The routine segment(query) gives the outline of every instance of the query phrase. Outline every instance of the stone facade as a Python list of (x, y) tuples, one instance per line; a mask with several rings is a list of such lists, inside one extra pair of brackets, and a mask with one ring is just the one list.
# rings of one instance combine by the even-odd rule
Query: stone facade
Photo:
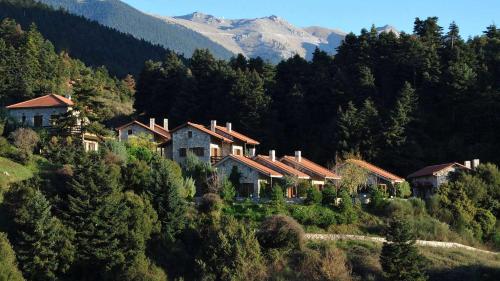
[(36, 118), (40, 118), (41, 115), (41, 120), (42, 122), (41, 127), (48, 127), (52, 126), (51, 119), (58, 115), (64, 114), (71, 110), (71, 107), (42, 107), (40, 108), (23, 108), (9, 109), (9, 115), (15, 119), (18, 123), (31, 127), (35, 126), (35, 116), (37, 116)]
[[(218, 141), (212, 140), (213, 137), (208, 134), (190, 126), (185, 126), (172, 133), (172, 159), (178, 163), (182, 164), (185, 160), (186, 156), (183, 151), (187, 151), (196, 148), (204, 153), (197, 155), (201, 161), (209, 164), (211, 160), (210, 156), (222, 156), (222, 142)], [(218, 155), (211, 155), (216, 148)]]
[(270, 178), (264, 175), (255, 169), (248, 166), (232, 158), (226, 158), (226, 159), (216, 164), (217, 170), (221, 176), (225, 177), (229, 177), (232, 171), (233, 167), (237, 167), (238, 171), (241, 175), (240, 180), (240, 184), (243, 186), (252, 186), (253, 190), (251, 195), (255, 198), (260, 198), (260, 191), (263, 184), (268, 182)]
[(148, 137), (151, 141), (155, 141), (154, 135), (150, 130), (143, 127), (135, 123), (133, 123), (128, 126), (121, 128), (118, 132), (120, 141), (128, 141), (129, 137), (133, 136), (142, 135), (148, 136)]

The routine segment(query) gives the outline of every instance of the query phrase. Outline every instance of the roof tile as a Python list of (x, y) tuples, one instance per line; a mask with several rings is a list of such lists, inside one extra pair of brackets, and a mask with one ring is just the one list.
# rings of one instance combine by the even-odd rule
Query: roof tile
[(74, 104), (72, 100), (56, 94), (50, 94), (43, 96), (32, 99), (14, 104), (10, 105), (5, 108), (9, 109), (29, 108), (50, 107), (62, 107), (73, 106)]

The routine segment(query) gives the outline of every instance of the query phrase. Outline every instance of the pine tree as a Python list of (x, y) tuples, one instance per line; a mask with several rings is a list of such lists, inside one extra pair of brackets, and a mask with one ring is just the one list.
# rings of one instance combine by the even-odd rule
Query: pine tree
[(411, 231), (411, 227), (407, 221), (403, 219), (396, 219), (391, 222), (387, 231), (386, 242), (384, 242), (380, 257), (380, 262), (385, 276), (387, 280), (396, 281), (424, 281), (428, 279), (423, 272), (424, 268), (424, 262), (423, 257), (421, 257), (415, 245), (415, 238)]
[(60, 221), (51, 214), (51, 206), (49, 202), (38, 188), (38, 183), (34, 181), (17, 185), (10, 191), (6, 199), (10, 208), (10, 212), (15, 224), (14, 246), (23, 272), (26, 277), (31, 280), (58, 280), (62, 275), (68, 271), (74, 259), (74, 248), (71, 242), (73, 233), (65, 227)]
[(0, 232), (0, 281), (25, 281), (21, 272), (18, 268), (15, 253), (10, 244), (5, 234)]
[(118, 185), (116, 172), (96, 156), (83, 156), (75, 166), (73, 178), (66, 186), (67, 195), (64, 199), (61, 211), (64, 222), (77, 232), (74, 241), (77, 251), (78, 266), (83, 272), (87, 272), (96, 278), (101, 278), (113, 270), (122, 266), (126, 261), (126, 248), (124, 244), (128, 228), (128, 211), (122, 199)]
[(352, 102), (349, 102), (345, 110), (339, 109), (338, 115), (339, 115), (337, 123), (338, 129), (338, 133), (337, 148), (339, 152), (343, 155), (350, 153), (359, 153), (360, 151), (359, 143), (361, 139), (361, 124), (358, 113), (358, 110)]
[(404, 85), (399, 98), (396, 103), (395, 108), (391, 112), (389, 123), (385, 132), (385, 136), (387, 144), (391, 147), (397, 148), (402, 146), (406, 142), (407, 134), (407, 128), (409, 124), (413, 119), (414, 113), (416, 109), (417, 98), (414, 90), (407, 81)]

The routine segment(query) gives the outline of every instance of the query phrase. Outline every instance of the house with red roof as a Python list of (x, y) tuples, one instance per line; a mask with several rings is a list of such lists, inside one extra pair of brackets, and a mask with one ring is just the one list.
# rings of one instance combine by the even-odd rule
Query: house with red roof
[(288, 156), (286, 155), (281, 158), (280, 161), (285, 164), (310, 176), (311, 185), (316, 187), (321, 191), (327, 182), (335, 183), (342, 178), (334, 172), (325, 167), (311, 161), (302, 156), (301, 151), (295, 151), (295, 156)]
[(471, 161), (465, 161), (464, 165), (456, 162), (447, 163), (427, 166), (419, 170), (414, 172), (407, 177), (411, 183), (413, 188), (413, 192), (415, 196), (423, 197), (427, 197), (431, 195), (444, 183), (448, 182), (449, 176), (451, 174), (460, 171), (467, 171), (476, 168), (479, 164), (479, 159), (474, 159), (471, 167)]
[(367, 186), (379, 186), (386, 187), (389, 185), (393, 186), (396, 184), (401, 183), (405, 181), (405, 179), (370, 163), (363, 160), (357, 159), (347, 159), (346, 162), (357, 166), (363, 169), (368, 172)]
[[(282, 174), (282, 175), (292, 177), (297, 179), (307, 181), (311, 179), (309, 175), (286, 164), (282, 162), (277, 159), (275, 154), (275, 150), (270, 150), (269, 155), (258, 155), (253, 158), (253, 160), (261, 164)], [(285, 196), (288, 198), (294, 198), (298, 197), (298, 186), (285, 186), (286, 190), (285, 191)]]
[(169, 131), (168, 123), (168, 119), (163, 119), (163, 125), (161, 126), (157, 124), (155, 118), (149, 118), (149, 125), (144, 124), (136, 120), (132, 121), (121, 126), (115, 129), (118, 131), (118, 140), (123, 142), (127, 141), (131, 138), (140, 136), (147, 137), (151, 141), (157, 144), (157, 151), (162, 155), (166, 157), (171, 158), (171, 151), (168, 150), (169, 147), (165, 144), (171, 140), (171, 135)]
[(212, 120), (209, 127), (190, 122), (181, 125), (171, 130), (171, 140), (168, 144), (171, 148), (172, 153), (171, 158), (175, 161), (182, 164), (187, 156), (187, 152), (190, 151), (196, 155), (203, 162), (214, 164), (221, 160), (226, 156), (230, 155), (247, 156), (253, 156), (255, 153), (255, 147), (259, 142), (238, 132), (234, 131), (230, 123), (227, 124), (226, 127), (217, 126), (217, 120)]
[(237, 186), (237, 197), (247, 197), (260, 198), (262, 189), (266, 186), (270, 187), (273, 185), (273, 181), (283, 178), (283, 174), (274, 169), (268, 167), (246, 156), (229, 154), (214, 165), (217, 169), (220, 176), (229, 178), (232, 172), (235, 171), (239, 174), (239, 186)]
[(70, 134), (77, 134), (81, 135), (85, 150), (97, 151), (100, 139), (97, 135), (82, 132), (81, 127), (85, 121), (78, 117), (80, 112), (72, 110), (75, 104), (74, 103), (69, 96), (69, 98), (54, 94), (48, 94), (43, 96), (13, 104), (6, 107), (11, 117), (22, 126), (26, 126), (30, 127), (50, 130), (55, 126), (57, 121), (60, 116), (70, 113), (77, 117), (75, 127), (70, 130)]

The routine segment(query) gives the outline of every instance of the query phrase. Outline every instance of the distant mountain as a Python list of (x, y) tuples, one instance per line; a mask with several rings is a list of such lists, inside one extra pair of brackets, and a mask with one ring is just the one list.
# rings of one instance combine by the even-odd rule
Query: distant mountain
[[(184, 26), (200, 33), (223, 46), (227, 49), (234, 53), (242, 53), (249, 57), (254, 57), (259, 56), (273, 62), (277, 62), (297, 54), (310, 60), (313, 50), (317, 47), (333, 55), (347, 33), (339, 30), (320, 27), (310, 27), (302, 28), (294, 26), (285, 20), (277, 16), (272, 16), (253, 19), (227, 19), (221, 18), (197, 12), (183, 16), (173, 17), (157, 16), (167, 22)], [(380, 32), (387, 32), (392, 31), (398, 34), (398, 31), (393, 27), (387, 26), (376, 29)]]
[(72, 58), (76, 58), (82, 61), (87, 65), (96, 67), (105, 65), (110, 73), (119, 77), (123, 77), (127, 74), (137, 75), (143, 67), (146, 60), (160, 60), (165, 57), (167, 50), (162, 47), (134, 37), (111, 28), (103, 26), (96, 22), (62, 11), (53, 9), (46, 5), (30, 0), (0, 0), (0, 19), (9, 18), (13, 19), (27, 30), (31, 24), (35, 23), (40, 33), (54, 45), (57, 52), (66, 51)]
[(150, 15), (144, 13), (119, 0), (36, 0), (54, 7), (60, 7), (72, 13), (83, 16), (89, 19), (94, 20), (106, 26), (114, 28), (122, 32), (130, 34), (137, 38), (143, 39), (153, 43), (161, 45), (176, 52), (189, 56), (197, 48), (207, 48), (217, 57), (227, 59), (234, 55), (234, 54), (215, 42), (197, 32), (180, 25), (162, 20)]

